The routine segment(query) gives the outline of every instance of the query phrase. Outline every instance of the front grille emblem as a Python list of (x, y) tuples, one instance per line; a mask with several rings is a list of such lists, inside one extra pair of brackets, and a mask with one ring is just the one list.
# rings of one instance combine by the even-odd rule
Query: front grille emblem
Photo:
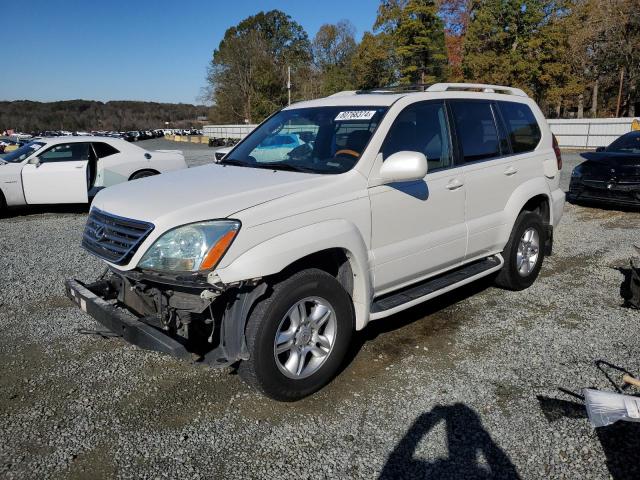
[(106, 237), (105, 227), (101, 226), (98, 226), (95, 230), (95, 237), (97, 241), (100, 241), (105, 239)]

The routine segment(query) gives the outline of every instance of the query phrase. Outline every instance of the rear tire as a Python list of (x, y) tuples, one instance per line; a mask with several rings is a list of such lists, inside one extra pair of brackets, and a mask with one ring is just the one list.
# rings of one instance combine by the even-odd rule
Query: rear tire
[(308, 269), (297, 273), (273, 286), (271, 295), (257, 304), (250, 315), (246, 328), (246, 340), (250, 358), (239, 365), (239, 374), (243, 380), (270, 398), (281, 401), (296, 401), (316, 392), (332, 380), (338, 371), (347, 352), (354, 328), (354, 312), (351, 298), (339, 282), (326, 272), (316, 269)]
[(502, 253), (505, 263), (495, 280), (495, 284), (502, 288), (515, 291), (524, 290), (533, 284), (538, 276), (544, 259), (546, 236), (546, 231), (541, 217), (535, 213), (523, 211), (517, 218), (509, 239)]

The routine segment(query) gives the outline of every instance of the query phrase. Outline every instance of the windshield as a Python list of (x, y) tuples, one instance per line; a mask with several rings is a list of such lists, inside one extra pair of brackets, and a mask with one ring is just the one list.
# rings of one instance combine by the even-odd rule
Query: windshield
[(348, 171), (357, 163), (365, 148), (387, 110), (387, 107), (346, 107), (321, 107), (284, 110), (273, 116), (255, 130), (220, 163), (259, 168), (268, 168), (316, 173), (336, 174)]
[(33, 141), (35, 142), (30, 142), (15, 150), (2, 157), (2, 160), (13, 163), (19, 163), (26, 159), (32, 154), (42, 148), (46, 144), (41, 142), (37, 142)]
[(640, 153), (640, 132), (634, 132), (622, 136), (613, 142), (607, 147), (607, 151), (615, 152), (636, 153)]

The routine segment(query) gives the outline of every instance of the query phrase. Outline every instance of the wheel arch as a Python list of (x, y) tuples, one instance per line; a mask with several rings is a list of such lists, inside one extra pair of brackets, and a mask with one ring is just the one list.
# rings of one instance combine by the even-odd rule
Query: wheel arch
[(329, 220), (290, 231), (267, 240), (240, 254), (226, 266), (216, 271), (223, 283), (230, 283), (257, 278), (285, 276), (306, 268), (318, 268), (335, 276), (351, 296), (354, 305), (357, 331), (363, 328), (368, 322), (372, 283), (368, 266), (368, 252), (361, 234), (355, 225), (345, 220)]
[(512, 194), (507, 204), (506, 209), (508, 216), (509, 223), (513, 225), (521, 211), (528, 211), (540, 213), (545, 224), (553, 224), (553, 211), (551, 203), (552, 201), (548, 185), (542, 178), (536, 178), (528, 181), (518, 187)]
[(143, 172), (150, 172), (155, 175), (159, 175), (161, 172), (155, 169), (151, 168), (142, 168), (137, 170), (136, 170), (132, 173), (129, 176), (128, 181), (131, 181), (135, 175), (136, 175)]

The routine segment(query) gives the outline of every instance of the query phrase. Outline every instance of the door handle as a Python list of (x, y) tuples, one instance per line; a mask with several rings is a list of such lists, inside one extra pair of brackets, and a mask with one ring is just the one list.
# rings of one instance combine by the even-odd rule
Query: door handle
[(515, 168), (516, 167), (510, 166), (505, 170), (503, 171), (504, 175), (510, 176), (515, 174), (519, 171)]
[(464, 183), (457, 179), (454, 179), (447, 183), (446, 188), (450, 190), (456, 190), (460, 188), (464, 185)]
[(84, 168), (84, 165), (79, 166), (73, 167), (76, 169), (80, 169)]

